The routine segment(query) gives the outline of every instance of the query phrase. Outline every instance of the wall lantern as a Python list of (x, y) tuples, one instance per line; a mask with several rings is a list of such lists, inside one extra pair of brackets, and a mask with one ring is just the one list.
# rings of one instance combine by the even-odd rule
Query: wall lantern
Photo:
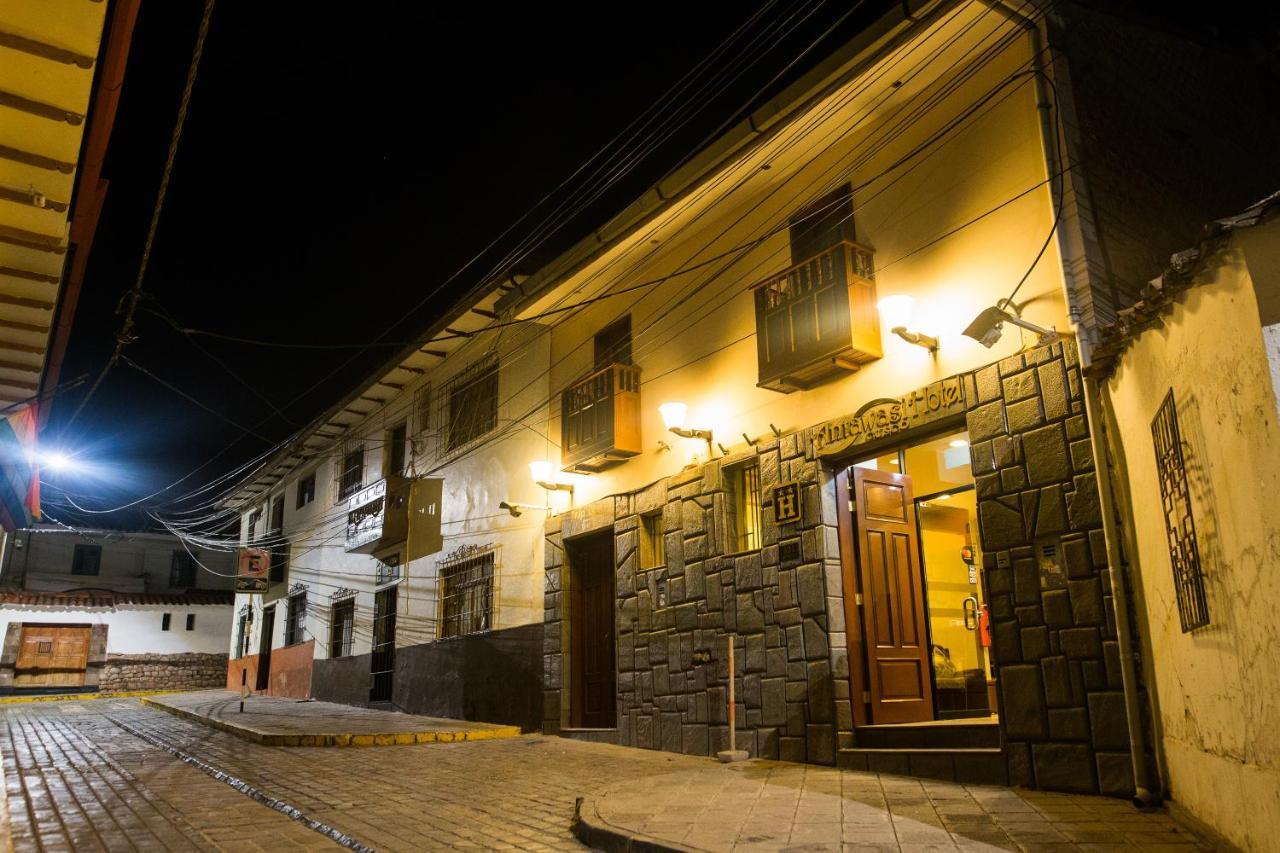
[(881, 299), (877, 305), (883, 324), (888, 326), (891, 332), (906, 342), (926, 348), (931, 352), (936, 352), (939, 346), (938, 338), (908, 329), (911, 324), (914, 305), (914, 299), (907, 295), (893, 295)]
[(688, 408), (686, 404), (677, 402), (667, 402), (659, 406), (659, 410), (666, 428), (674, 434), (683, 438), (704, 439), (708, 445), (708, 455), (713, 457), (713, 434), (711, 430), (685, 428), (684, 426)]
[(574, 488), (571, 484), (559, 483), (554, 480), (554, 469), (550, 462), (543, 460), (535, 460), (528, 465), (533, 479), (538, 486), (549, 491), (566, 491), (572, 494)]

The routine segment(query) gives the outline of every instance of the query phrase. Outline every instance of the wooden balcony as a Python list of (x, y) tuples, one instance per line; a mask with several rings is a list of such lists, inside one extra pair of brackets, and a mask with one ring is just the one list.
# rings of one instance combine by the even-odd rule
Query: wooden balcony
[(807, 389), (858, 370), (860, 366), (882, 357), (881, 341), (874, 283), (873, 249), (849, 242), (843, 242), (754, 286), (758, 353), (758, 386), (785, 393)]
[(640, 432), (640, 371), (636, 366), (616, 363), (596, 371), (567, 389), (562, 396), (561, 441), (563, 470), (582, 473), (596, 473), (641, 453)]
[(405, 541), (408, 529), (408, 503), (410, 480), (393, 475), (360, 490), (347, 499), (347, 520), (345, 546), (347, 552), (371, 553)]

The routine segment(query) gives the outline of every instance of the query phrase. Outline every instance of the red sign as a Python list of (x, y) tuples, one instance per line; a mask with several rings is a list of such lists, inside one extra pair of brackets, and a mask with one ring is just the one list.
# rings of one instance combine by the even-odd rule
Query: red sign
[(267, 549), (259, 548), (244, 548), (240, 551), (238, 571), (235, 586), (236, 593), (265, 593), (269, 586), (270, 553)]

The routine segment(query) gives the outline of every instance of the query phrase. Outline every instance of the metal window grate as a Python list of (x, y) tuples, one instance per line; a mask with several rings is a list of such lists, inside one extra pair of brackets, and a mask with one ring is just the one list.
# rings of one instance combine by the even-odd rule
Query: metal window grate
[(439, 396), (440, 416), (437, 421), (446, 433), (446, 447), (449, 452), (468, 445), (492, 431), (497, 425), (498, 387), (498, 365), (495, 359), (486, 358), (469, 366), (450, 380)]
[(392, 586), (375, 593), (370, 672), (371, 681), (370, 702), (390, 701), (393, 695), (396, 621), (399, 586)]
[(493, 549), (482, 553), (453, 558), (442, 563), (440, 567), (441, 603), (441, 637), (459, 636), (489, 629), (493, 618), (493, 590), (495, 555)]
[(352, 655), (354, 624), (354, 597), (345, 600), (336, 602), (332, 605), (330, 647), (330, 657), (334, 658)]
[(1167, 533), (1181, 628), (1184, 633), (1209, 624), (1208, 605), (1199, 555), (1175, 401), (1171, 388), (1152, 423), (1152, 431), (1165, 525)]
[(760, 549), (761, 507), (760, 472), (758, 463), (750, 462), (731, 468), (727, 476), (731, 514), (730, 523), (730, 547), (737, 552)]
[(288, 604), (285, 635), (285, 646), (302, 642), (304, 633), (307, 602), (307, 594), (305, 588), (303, 590), (293, 593), (288, 598)]

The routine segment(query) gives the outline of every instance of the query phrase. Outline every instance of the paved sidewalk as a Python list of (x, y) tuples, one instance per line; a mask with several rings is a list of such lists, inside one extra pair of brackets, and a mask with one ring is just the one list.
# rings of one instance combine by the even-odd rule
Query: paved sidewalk
[(261, 744), (271, 746), (377, 746), (456, 742), (516, 737), (521, 731), (514, 726), (412, 715), (315, 701), (305, 701), (257, 696), (248, 696), (240, 713), (240, 694), (224, 690), (211, 690), (144, 698), (144, 704)]
[(666, 774), (628, 779), (583, 802), (575, 834), (593, 847), (725, 851), (997, 851), (1191, 851), (1212, 849), (1162, 811), (1140, 812), (1122, 800), (953, 783), (759, 760), (728, 766), (712, 764)]

